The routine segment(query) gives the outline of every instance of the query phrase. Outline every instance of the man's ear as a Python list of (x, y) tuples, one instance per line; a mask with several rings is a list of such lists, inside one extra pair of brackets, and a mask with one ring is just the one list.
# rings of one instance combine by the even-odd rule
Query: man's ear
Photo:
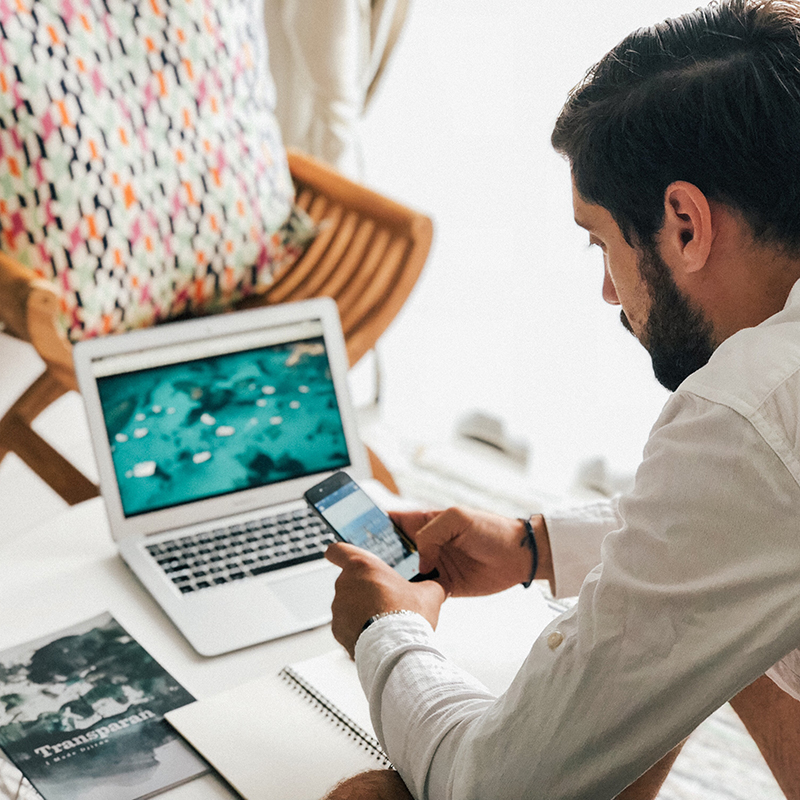
[(659, 240), (662, 250), (662, 255), (667, 263), (687, 274), (699, 271), (704, 268), (708, 259), (713, 240), (712, 214), (708, 200), (702, 191), (695, 185), (684, 181), (675, 181), (667, 187), (664, 198), (665, 208), (664, 224), (659, 235)]

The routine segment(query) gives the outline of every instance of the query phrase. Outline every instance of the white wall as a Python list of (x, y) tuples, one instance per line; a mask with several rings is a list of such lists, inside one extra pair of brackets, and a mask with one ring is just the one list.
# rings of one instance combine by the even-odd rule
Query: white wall
[(572, 223), (568, 167), (548, 144), (553, 122), (570, 88), (578, 82), (589, 66), (632, 29), (695, 7), (679, 0), (612, 0), (544, 2), (537, 0), (414, 0), (407, 28), (363, 127), (368, 183), (432, 215), (436, 229), (433, 253), (412, 298), (383, 341), (381, 352), (386, 372), (384, 419), (404, 437), (423, 440), (447, 435), (461, 413), (476, 406), (504, 416), (512, 431), (529, 437), (535, 452), (532, 477), (542, 486), (560, 488), (581, 458), (603, 454), (616, 470), (634, 470), (648, 432), (668, 394), (652, 378), (649, 357), (620, 324), (617, 311), (601, 300), (602, 263), (598, 250), (589, 251), (587, 235)]

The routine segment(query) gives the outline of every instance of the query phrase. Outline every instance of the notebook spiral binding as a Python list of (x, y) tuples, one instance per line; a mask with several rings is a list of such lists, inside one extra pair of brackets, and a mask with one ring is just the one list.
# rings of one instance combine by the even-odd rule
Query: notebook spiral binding
[(375, 757), (380, 766), (393, 768), (393, 766), (376, 738), (366, 731), (326, 698), (291, 668), (287, 666), (280, 673), (280, 677), (314, 705), (341, 730), (345, 733), (359, 746)]

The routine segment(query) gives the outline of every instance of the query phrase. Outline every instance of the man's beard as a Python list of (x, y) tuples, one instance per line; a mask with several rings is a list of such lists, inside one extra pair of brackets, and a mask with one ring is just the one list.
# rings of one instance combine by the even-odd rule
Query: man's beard
[[(656, 379), (670, 391), (675, 391), (686, 378), (707, 363), (715, 348), (712, 326), (705, 318), (700, 310), (693, 308), (676, 285), (668, 267), (653, 246), (649, 246), (639, 259), (638, 268), (651, 296), (651, 308), (640, 341), (650, 354)], [(620, 315), (623, 326), (633, 334), (632, 328), (623, 310)]]

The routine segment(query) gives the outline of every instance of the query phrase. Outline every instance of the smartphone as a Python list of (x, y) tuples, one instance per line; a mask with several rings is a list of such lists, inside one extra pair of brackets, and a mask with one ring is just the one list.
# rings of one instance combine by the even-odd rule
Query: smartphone
[(345, 472), (339, 471), (307, 491), (304, 496), (309, 504), (323, 519), (339, 540), (361, 547), (375, 554), (408, 580), (417, 581), (433, 576), (419, 576), (419, 556), (413, 544), (394, 524), (391, 520)]

